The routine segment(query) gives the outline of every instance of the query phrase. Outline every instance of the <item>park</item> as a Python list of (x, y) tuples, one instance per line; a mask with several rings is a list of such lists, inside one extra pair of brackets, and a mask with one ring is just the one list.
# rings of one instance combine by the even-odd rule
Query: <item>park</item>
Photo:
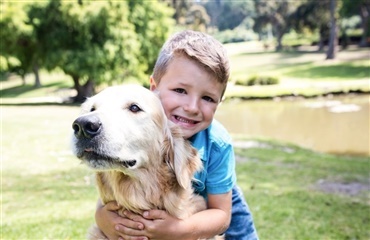
[[(316, 45), (295, 42), (307, 39), (293, 31), (282, 39), (283, 50), (276, 51), (274, 43), (266, 47), (266, 41), (253, 40), (224, 43), (229, 53), (231, 65), (231, 77), (225, 96), (216, 116), (230, 132), (235, 141), (236, 167), (238, 182), (251, 209), (260, 239), (370, 239), (370, 188), (369, 181), (370, 147), (369, 132), (370, 78), (369, 46), (361, 47), (357, 44), (351, 44), (345, 48), (338, 46), (335, 59), (327, 60), (325, 49), (319, 52)], [(94, 213), (98, 196), (93, 172), (84, 166), (73, 156), (70, 146), (72, 123), (79, 113), (80, 102), (70, 100), (76, 96), (75, 81), (67, 70), (75, 71), (91, 62), (97, 52), (93, 53), (81, 48), (79, 54), (90, 53), (88, 61), (49, 70), (55, 62), (50, 62), (38, 71), (42, 86), (35, 87), (35, 76), (31, 67), (24, 76), (14, 73), (1, 75), (0, 106), (1, 134), (1, 239), (85, 239), (87, 229), (94, 221)], [(143, 70), (137, 77), (129, 74), (144, 68), (136, 61), (139, 48), (133, 44), (129, 57), (132, 61), (132, 66), (123, 58), (111, 58), (128, 68), (127, 74), (129, 81), (147, 84), (150, 76)], [(247, 85), (251, 76), (277, 77), (278, 83)], [(105, 81), (110, 75), (96, 79), (95, 93), (108, 86), (121, 84), (122, 80)], [(288, 115), (297, 103), (310, 113), (319, 109), (318, 115), (306, 115), (301, 111)], [(150, 45), (140, 49), (146, 49), (146, 58), (155, 60), (157, 52), (149, 51)], [(77, 55), (68, 52), (60, 61), (77, 59)], [(101, 62), (92, 62), (97, 65), (93, 76), (99, 76)], [(316, 138), (309, 139), (314, 135), (310, 125), (315, 125), (317, 132)], [(84, 69), (80, 81), (89, 81)], [(125, 47), (133, 43), (134, 36), (127, 33), (130, 39)], [(270, 118), (279, 116), (296, 116), (296, 118)], [(149, 68), (151, 63), (145, 63), (145, 67)], [(112, 65), (115, 71), (120, 66)], [(275, 133), (280, 129), (283, 134)]]

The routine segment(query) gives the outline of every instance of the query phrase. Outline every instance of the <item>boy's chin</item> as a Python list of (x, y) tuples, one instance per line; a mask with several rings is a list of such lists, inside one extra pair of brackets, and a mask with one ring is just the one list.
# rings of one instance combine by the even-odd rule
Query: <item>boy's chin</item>
[(183, 135), (185, 139), (188, 139), (195, 135), (197, 132), (193, 132), (185, 131), (183, 129), (182, 133), (183, 131)]
[(185, 139), (188, 139), (192, 137), (199, 132), (205, 129), (187, 129), (181, 128), (182, 130), (183, 135)]

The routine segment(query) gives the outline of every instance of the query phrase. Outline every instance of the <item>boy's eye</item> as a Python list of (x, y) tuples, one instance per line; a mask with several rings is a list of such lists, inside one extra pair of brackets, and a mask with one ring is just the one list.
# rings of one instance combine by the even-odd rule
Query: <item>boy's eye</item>
[(203, 99), (208, 102), (214, 102), (216, 101), (212, 98), (207, 96), (204, 96)]
[(177, 88), (173, 90), (176, 92), (179, 93), (186, 93), (184, 89), (180, 88)]

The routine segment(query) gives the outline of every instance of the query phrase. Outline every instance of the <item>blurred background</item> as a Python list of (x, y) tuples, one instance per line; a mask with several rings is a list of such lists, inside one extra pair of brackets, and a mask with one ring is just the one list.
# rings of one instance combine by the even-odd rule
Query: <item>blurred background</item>
[(366, 0), (268, 0), (175, 0), (169, 1), (151, 0), (101, 1), (81, 0), (46, 0), (30, 1), (1, 0), (0, 7), (0, 96), (2, 186), (2, 239), (81, 239), (92, 222), (97, 194), (92, 173), (72, 156), (69, 146), (69, 137), (72, 132), (71, 124), (78, 114), (81, 102), (108, 86), (131, 82), (148, 86), (150, 75), (160, 49), (169, 36), (184, 29), (191, 29), (208, 33), (223, 43), (228, 52), (231, 63), (231, 74), (224, 100), (217, 110), (216, 117), (229, 131), (234, 139), (238, 163), (238, 179), (252, 210), (260, 236), (264, 239), (369, 239), (370, 173), (370, 2)]
[[(229, 1), (225, 0), (209, 1), (204, 0), (194, 1), (184, 0), (162, 1), (89, 1), (85, 0), (67, 1), (1, 1), (1, 55), (1, 96), (3, 103), (23, 100), (29, 97), (42, 97), (41, 101), (53, 101), (78, 103), (107, 86), (127, 82), (139, 82), (146, 86), (158, 53), (165, 40), (172, 34), (183, 29), (190, 29), (207, 32), (226, 45), (230, 56), (232, 71), (226, 99), (271, 99), (276, 101), (232, 102), (223, 104), (217, 116), (233, 134), (239, 133), (280, 139), (324, 152), (369, 155), (369, 106), (368, 95), (370, 87), (369, 76), (369, 54), (370, 36), (369, 16), (370, 2), (365, 0), (337, 0), (267, 1), (251, 0)], [(316, 97), (317, 101), (300, 101), (301, 96), (306, 99)], [(293, 98), (294, 101), (279, 101)]]

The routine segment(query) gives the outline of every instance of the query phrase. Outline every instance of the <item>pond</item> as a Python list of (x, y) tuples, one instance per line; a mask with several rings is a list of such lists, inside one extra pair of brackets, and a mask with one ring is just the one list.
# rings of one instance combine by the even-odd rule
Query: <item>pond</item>
[(369, 129), (369, 115), (370, 95), (350, 95), (346, 96), (336, 96), (311, 99), (277, 100), (251, 100), (247, 101), (233, 100), (222, 103), (219, 107), (216, 113), (216, 117), (228, 130), (233, 136), (244, 135), (251, 137), (258, 137), (269, 138), (293, 143), (314, 150), (327, 153), (342, 154), (349, 154), (370, 156)]

